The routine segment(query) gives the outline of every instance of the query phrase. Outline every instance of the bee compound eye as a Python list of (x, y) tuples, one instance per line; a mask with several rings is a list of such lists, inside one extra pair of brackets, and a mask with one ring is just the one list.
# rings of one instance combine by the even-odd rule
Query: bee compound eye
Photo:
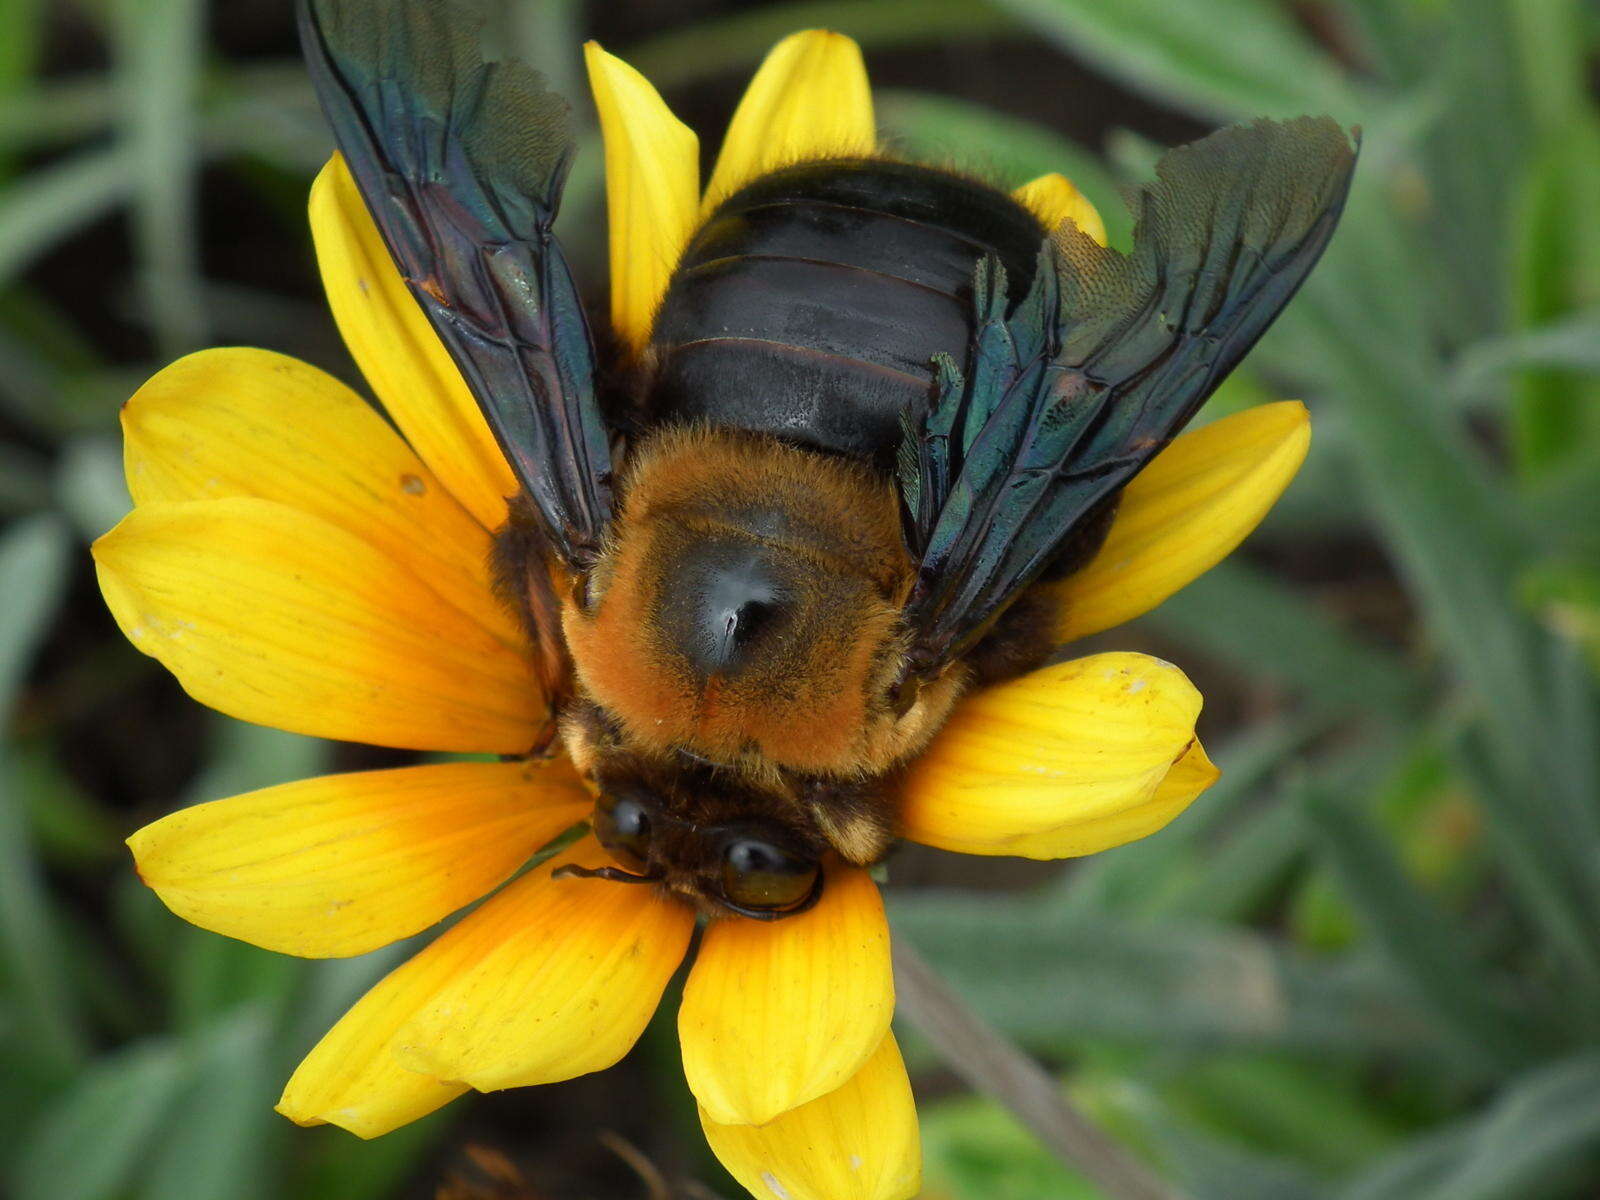
[(721, 870), (722, 897), (736, 910), (752, 916), (776, 916), (798, 911), (809, 906), (819, 894), (821, 867), (815, 859), (797, 855), (758, 838), (742, 837), (730, 841), (724, 849)]
[(648, 865), (652, 822), (650, 808), (638, 797), (603, 794), (596, 805), (593, 821), (594, 835), (620, 865), (633, 871), (644, 871)]

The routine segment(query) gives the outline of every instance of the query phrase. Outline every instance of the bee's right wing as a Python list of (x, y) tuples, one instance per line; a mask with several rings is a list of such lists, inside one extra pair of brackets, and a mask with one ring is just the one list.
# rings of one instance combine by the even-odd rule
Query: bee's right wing
[(964, 371), (942, 358), (933, 404), (905, 430), (900, 459), (902, 511), (908, 544), (919, 560), (917, 580), (906, 608), (913, 670), (928, 675), (975, 644), (1011, 600), (1045, 570), (1068, 539), (1183, 427), (1285, 306), (1329, 243), (1348, 189), (1356, 154), (1345, 131), (1328, 118), (1236, 125), (1168, 153), (1159, 164), (1156, 182), (1143, 190), (1131, 255), (1101, 247), (1068, 223), (1045, 243), (1032, 289), (1013, 309), (1009, 305), (1004, 271), (990, 258), (976, 272), (974, 332)]
[(612, 466), (610, 440), (594, 395), (594, 351), (578, 293), (551, 229), (573, 152), (567, 105), (520, 61), (485, 63), (478, 48), (478, 14), (450, 0), (299, 0), (300, 35), (318, 96), (363, 198), (407, 284), (460, 369), (559, 555), (575, 570), (592, 564), (611, 513)]

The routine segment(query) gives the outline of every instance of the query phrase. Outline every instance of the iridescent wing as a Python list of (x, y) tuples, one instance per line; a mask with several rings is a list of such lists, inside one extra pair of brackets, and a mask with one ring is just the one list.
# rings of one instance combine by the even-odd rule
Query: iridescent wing
[(312, 77), (339, 146), (395, 263), (463, 374), (559, 555), (576, 570), (592, 563), (611, 512), (612, 467), (610, 439), (595, 398), (593, 346), (581, 302), (552, 228), (573, 151), (567, 104), (519, 61), (485, 63), (477, 43), (481, 22), (473, 11), (447, 0), (299, 0), (300, 34)]
[(948, 358), (939, 363), (934, 401), (919, 419), (907, 422), (898, 469), (907, 541), (921, 566), (907, 609), (914, 669), (929, 674), (973, 645), (1017, 593), (1040, 576), (1072, 535), (1182, 428), (1287, 304), (1325, 248), (1339, 218), (1354, 167), (1355, 150), (1344, 130), (1327, 117), (1232, 126), (1167, 154), (1140, 197), (1132, 253), (1123, 256), (1065, 224), (1044, 244), (1034, 285), (1010, 312), (1004, 271), (991, 258), (976, 269), (974, 334), (963, 370)]

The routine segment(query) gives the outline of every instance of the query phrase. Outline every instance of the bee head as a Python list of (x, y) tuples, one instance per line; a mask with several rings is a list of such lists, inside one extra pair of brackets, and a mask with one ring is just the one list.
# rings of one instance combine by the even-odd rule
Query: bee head
[(641, 752), (664, 754), (683, 749), (705, 760), (774, 778), (785, 771), (855, 779), (881, 773), (925, 742), (952, 705), (960, 684), (956, 672), (919, 688), (906, 683), (905, 632), (899, 615), (914, 576), (900, 530), (897, 502), (889, 482), (856, 464), (797, 452), (771, 439), (692, 429), (662, 435), (638, 453), (609, 546), (563, 608), (563, 629), (581, 692), (611, 716), (624, 739)]
[(729, 912), (766, 921), (806, 911), (817, 902), (823, 889), (822, 858), (828, 847), (806, 832), (804, 825), (782, 817), (783, 802), (776, 796), (755, 796), (696, 775), (694, 770), (677, 774), (631, 770), (613, 760), (599, 776), (600, 791), (592, 818), (593, 832), (617, 866), (590, 873), (621, 882), (661, 883), (712, 912)]

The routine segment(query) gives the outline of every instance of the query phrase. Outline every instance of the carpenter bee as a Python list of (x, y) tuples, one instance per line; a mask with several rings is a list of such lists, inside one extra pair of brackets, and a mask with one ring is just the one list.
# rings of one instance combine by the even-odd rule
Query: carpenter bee
[(496, 577), (527, 622), (566, 751), (597, 792), (593, 830), (615, 859), (604, 878), (661, 883), (714, 911), (770, 919), (805, 910), (819, 898), (826, 854), (863, 866), (882, 859), (896, 834), (895, 773), (927, 745), (965, 689), (1039, 666), (1052, 649), (1034, 586), (1081, 567), (1103, 539), (1122, 486), (1181, 429), (1287, 303), (1329, 242), (1355, 162), (1350, 137), (1328, 118), (1235, 125), (1168, 154), (1139, 198), (1132, 254), (1102, 248), (1068, 221), (1051, 230), (1013, 197), (972, 177), (883, 157), (814, 161), (774, 169), (726, 197), (707, 214), (674, 269), (645, 350), (600, 355), (552, 226), (574, 150), (564, 102), (518, 62), (484, 63), (472, 27), (442, 0), (354, 4), (301, 0), (301, 31), (317, 89), (341, 150), (392, 256), (481, 406), (522, 488), (496, 541)]

